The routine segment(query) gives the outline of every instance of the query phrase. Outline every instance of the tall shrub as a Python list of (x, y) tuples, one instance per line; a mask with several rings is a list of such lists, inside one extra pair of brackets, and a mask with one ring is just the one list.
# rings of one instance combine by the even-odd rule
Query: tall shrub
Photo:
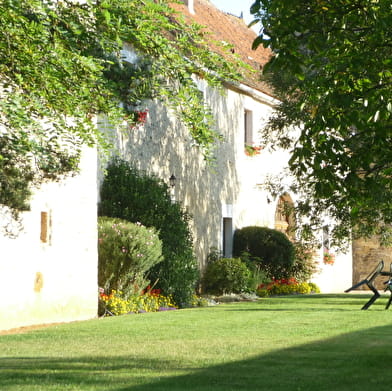
[(98, 222), (98, 252), (99, 256), (98, 271), (98, 281), (100, 286), (110, 293), (113, 290), (122, 291), (125, 297), (138, 292), (145, 288), (149, 282), (146, 278), (146, 274), (151, 267), (162, 261), (162, 245), (154, 228), (148, 228), (139, 223), (135, 224), (124, 220), (106, 217), (99, 217)]
[(148, 276), (152, 282), (156, 283), (156, 287), (161, 289), (165, 295), (172, 295), (177, 305), (184, 306), (191, 302), (199, 275), (196, 259), (193, 250), (193, 242), (189, 226), (190, 216), (178, 203), (172, 203), (167, 185), (157, 178), (149, 176), (139, 171), (131, 164), (117, 157), (108, 165), (106, 173), (101, 189), (101, 202), (99, 206), (99, 214), (108, 216), (117, 217), (133, 222), (139, 221), (147, 226), (154, 226), (159, 233), (159, 237), (162, 241), (162, 253), (164, 258), (162, 262), (155, 266), (149, 271)]
[(253, 226), (249, 226), (235, 231), (233, 241), (233, 255), (237, 257), (244, 253), (248, 253), (253, 261), (259, 264), (263, 268), (270, 278), (286, 278), (290, 276), (290, 269), (294, 262), (295, 251), (293, 245), (286, 235), (279, 231), (265, 227)]

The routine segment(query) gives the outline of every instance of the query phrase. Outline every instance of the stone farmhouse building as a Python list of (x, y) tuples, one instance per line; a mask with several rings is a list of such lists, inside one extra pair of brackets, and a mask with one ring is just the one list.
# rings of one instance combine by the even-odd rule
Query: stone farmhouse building
[[(173, 174), (176, 178), (176, 183), (172, 190), (174, 199), (184, 205), (193, 217), (192, 225), (195, 242), (195, 250), (201, 269), (205, 264), (208, 254), (212, 248), (218, 249), (226, 258), (232, 255), (232, 240), (235, 229), (255, 225), (287, 231), (292, 221), (281, 213), (283, 203), (296, 203), (296, 194), (282, 194), (274, 200), (262, 186), (269, 176), (279, 174), (286, 167), (289, 157), (288, 151), (276, 151), (272, 153), (266, 150), (261, 150), (251, 157), (246, 152), (245, 145), (257, 147), (262, 143), (259, 131), (268, 119), (278, 103), (269, 86), (259, 80), (260, 70), (270, 57), (270, 52), (262, 47), (254, 51), (250, 48), (256, 35), (241, 18), (221, 12), (207, 0), (194, 0), (172, 6), (189, 21), (205, 26), (214, 41), (218, 41), (232, 45), (232, 51), (256, 71), (238, 84), (226, 83), (224, 95), (208, 86), (204, 79), (194, 78), (206, 105), (212, 109), (218, 132), (224, 137), (215, 150), (216, 162), (212, 166), (204, 161), (203, 154), (196, 146), (184, 126), (164, 107), (156, 102), (148, 102), (141, 109), (148, 109), (148, 118), (143, 127), (117, 135), (117, 153), (139, 169), (164, 180), (169, 184), (169, 179)], [(323, 250), (321, 246), (318, 262), (320, 271), (313, 279), (324, 292), (342, 292), (352, 282), (352, 252), (338, 255), (333, 266), (324, 264), (322, 258)], [(132, 62), (133, 52), (124, 50), (124, 56)], [(327, 246), (328, 239), (320, 232), (320, 240)]]
[[(173, 174), (177, 179), (172, 191), (174, 200), (184, 205), (193, 217), (192, 225), (196, 255), (202, 268), (211, 249), (216, 247), (227, 257), (231, 256), (234, 229), (252, 225), (266, 226), (286, 231), (292, 222), (280, 212), (283, 203), (296, 203), (296, 195), (285, 193), (274, 199), (262, 187), (268, 176), (283, 171), (289, 157), (288, 151), (261, 151), (253, 156), (246, 155), (245, 145), (259, 146), (262, 141), (258, 131), (268, 119), (277, 102), (270, 88), (257, 80), (257, 73), (237, 84), (225, 84), (225, 93), (221, 94), (196, 77), (195, 81), (206, 103), (212, 110), (219, 133), (223, 135), (223, 140), (215, 149), (216, 161), (213, 166), (209, 165), (185, 128), (173, 114), (157, 102), (147, 102), (148, 116), (144, 126), (114, 136), (116, 153), (148, 173), (167, 181)], [(0, 303), (0, 331), (28, 325), (89, 319), (97, 316), (97, 203), (99, 199), (99, 183), (102, 178), (95, 149), (85, 149), (79, 174), (56, 183), (47, 183), (35, 191), (31, 204), (31, 211), (23, 213), (23, 230), (15, 239), (0, 233), (0, 274), (3, 299)], [(237, 54), (258, 72), (271, 55), (265, 49), (251, 50), (251, 44), (256, 35), (241, 18), (221, 12), (207, 0), (189, 0), (175, 6), (185, 17), (205, 26), (211, 32), (214, 39), (230, 43)], [(318, 258), (320, 272), (312, 280), (325, 292), (342, 292), (352, 284), (353, 276), (352, 252), (337, 255), (335, 265), (325, 265), (322, 258), (323, 250), (322, 246)], [(354, 251), (361, 260), (368, 262), (371, 255), (378, 251), (377, 245), (362, 243)], [(362, 271), (354, 270), (355, 282), (362, 276)], [(327, 238), (320, 232), (320, 242), (327, 246)], [(0, 208), (0, 219), (4, 222), (6, 215)], [(124, 49), (124, 54), (132, 58), (132, 53)]]

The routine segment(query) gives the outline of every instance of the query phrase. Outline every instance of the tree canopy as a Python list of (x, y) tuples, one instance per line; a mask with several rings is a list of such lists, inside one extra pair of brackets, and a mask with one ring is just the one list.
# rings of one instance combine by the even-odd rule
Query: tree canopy
[(256, 0), (250, 9), (256, 21), (261, 21), (262, 29), (253, 46), (263, 45), (271, 49), (274, 55), (264, 70), (264, 76), (272, 85), (281, 101), (264, 134), (269, 134), (272, 144), (292, 149), (292, 157), (288, 165), (297, 182), (296, 190), (304, 196), (297, 209), (310, 217), (308, 228), (313, 225), (322, 224), (321, 217), (327, 214), (337, 220), (334, 235), (337, 240), (349, 239), (352, 233), (359, 235), (381, 234), (381, 240), (390, 241), (390, 227), (392, 223), (392, 128), (391, 123), (392, 99), (392, 3), (388, 0), (353, 0), (323, 1)]
[[(82, 145), (106, 144), (97, 130), (96, 121), (102, 113), (115, 126), (135, 117), (145, 99), (160, 99), (180, 116), (198, 145), (202, 147), (207, 158), (211, 156), (211, 146), (220, 136), (213, 128), (211, 118), (198, 93), (192, 74), (198, 74), (214, 85), (219, 85), (221, 79), (234, 80), (238, 77), (238, 62), (228, 60), (209, 51), (201, 26), (186, 24), (170, 7), (168, 1), (140, 0), (102, 0), (98, 1), (48, 0), (0, 0), (0, 203), (16, 213), (28, 209), (31, 189), (47, 179), (57, 179), (60, 175), (77, 171)], [(122, 57), (124, 42), (138, 53), (137, 61), (127, 62)]]

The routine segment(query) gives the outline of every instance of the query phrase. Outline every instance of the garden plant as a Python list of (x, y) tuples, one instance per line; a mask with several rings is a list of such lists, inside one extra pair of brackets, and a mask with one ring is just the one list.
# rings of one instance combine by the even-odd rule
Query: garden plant
[(295, 247), (285, 234), (279, 231), (265, 227), (257, 226), (249, 226), (235, 230), (233, 241), (233, 256), (240, 257), (245, 252), (248, 260), (252, 260), (264, 270), (270, 278), (287, 278), (291, 276), (291, 269), (294, 263), (295, 255)]
[(107, 295), (102, 288), (100, 292), (99, 297), (101, 310), (99, 314), (103, 316), (107, 315), (112, 316), (150, 312), (173, 310), (177, 309), (176, 305), (172, 302), (172, 299), (161, 294), (160, 290), (152, 289), (148, 286), (146, 290), (138, 294), (134, 294), (125, 298), (122, 292), (113, 290)]
[(151, 268), (147, 275), (148, 279), (167, 296), (172, 296), (176, 304), (182, 307), (187, 306), (192, 300), (199, 277), (197, 262), (193, 249), (193, 240), (189, 225), (191, 217), (179, 203), (172, 203), (167, 185), (161, 180), (138, 170), (131, 163), (118, 158), (112, 160), (107, 167), (100, 194), (99, 215), (120, 218), (135, 223), (139, 222), (146, 226), (155, 228), (162, 243), (162, 252), (163, 260)]
[(220, 258), (207, 264), (202, 280), (203, 291), (206, 293), (219, 294), (248, 292), (250, 288), (251, 277), (251, 273), (245, 263), (238, 258)]
[(148, 271), (156, 264), (162, 261), (162, 244), (158, 237), (154, 228), (148, 228), (139, 223), (136, 224), (119, 219), (104, 217), (99, 217), (98, 222), (98, 282), (100, 287), (109, 292), (114, 290), (122, 292), (127, 299), (130, 295), (139, 294), (149, 283), (146, 277)]

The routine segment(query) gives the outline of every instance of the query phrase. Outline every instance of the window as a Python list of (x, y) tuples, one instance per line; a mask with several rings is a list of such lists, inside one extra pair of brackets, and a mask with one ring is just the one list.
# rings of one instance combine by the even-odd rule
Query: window
[(223, 218), (223, 241), (222, 245), (223, 251), (223, 256), (227, 258), (233, 257), (232, 256), (232, 248), (233, 242), (232, 244), (233, 238), (233, 229), (232, 218)]
[(252, 145), (254, 140), (253, 139), (253, 112), (249, 110), (245, 110), (244, 113), (244, 144), (247, 145)]

